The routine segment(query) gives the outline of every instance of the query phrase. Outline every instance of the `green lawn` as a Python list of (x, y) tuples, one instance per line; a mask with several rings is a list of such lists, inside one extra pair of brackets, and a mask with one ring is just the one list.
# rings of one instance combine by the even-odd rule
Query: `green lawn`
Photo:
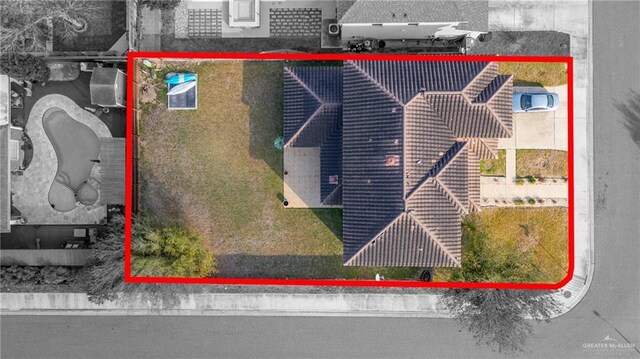
[(499, 74), (510, 74), (514, 76), (514, 86), (554, 86), (565, 85), (568, 81), (564, 63), (547, 63), (543, 62), (539, 63), (531, 62), (499, 62), (498, 70)]
[(506, 172), (506, 150), (498, 150), (498, 159), (486, 159), (480, 161), (480, 169), (481, 175), (492, 176), (505, 176)]
[(516, 176), (521, 177), (533, 176), (536, 177), (547, 177), (556, 178), (568, 176), (568, 154), (566, 151), (552, 150), (523, 150), (516, 150)]
[[(475, 214), (481, 228), (487, 234), (489, 252), (493, 255), (499, 256), (515, 251), (521, 258), (525, 258), (529, 253), (531, 260), (527, 263), (521, 263), (523, 268), (532, 273), (531, 277), (538, 278), (538, 282), (551, 283), (557, 283), (566, 276), (568, 265), (568, 241), (567, 212), (566, 208), (489, 208)], [(450, 271), (446, 269), (436, 271), (435, 279), (439, 281), (449, 281)]]
[[(261, 61), (257, 62), (221, 61), (196, 63), (192, 62), (164, 63), (158, 71), (157, 104), (154, 108), (147, 108), (141, 118), (140, 142), (143, 155), (139, 163), (142, 186), (140, 195), (142, 207), (160, 222), (177, 221), (204, 237), (216, 258), (218, 275), (222, 277), (328, 278), (355, 278), (372, 279), (377, 272), (388, 278), (415, 278), (418, 274), (415, 268), (355, 268), (342, 266), (342, 211), (338, 209), (285, 209), (281, 204), (283, 187), (282, 172), (283, 163), (282, 152), (273, 148), (274, 139), (282, 134), (282, 70), (286, 63)], [(198, 72), (198, 109), (194, 111), (167, 111), (165, 88), (161, 81), (166, 73), (175, 70), (188, 70)]]

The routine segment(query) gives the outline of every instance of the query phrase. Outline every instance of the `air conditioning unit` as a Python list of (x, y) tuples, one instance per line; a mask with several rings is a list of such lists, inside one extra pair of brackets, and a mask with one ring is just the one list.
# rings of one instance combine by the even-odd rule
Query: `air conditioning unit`
[(328, 31), (329, 35), (336, 36), (338, 36), (340, 33), (340, 26), (336, 23), (330, 23), (328, 26)]

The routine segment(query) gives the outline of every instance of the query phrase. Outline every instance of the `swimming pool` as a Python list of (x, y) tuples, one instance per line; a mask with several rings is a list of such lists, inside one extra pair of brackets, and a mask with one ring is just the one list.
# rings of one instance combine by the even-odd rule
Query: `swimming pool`
[(100, 145), (99, 138), (91, 128), (73, 118), (60, 108), (52, 107), (43, 113), (43, 128), (54, 149), (58, 163), (57, 172), (49, 191), (49, 202), (55, 211), (66, 212), (73, 210), (78, 204), (91, 205), (97, 202), (99, 195), (98, 191), (93, 185), (97, 182), (92, 176), (93, 168), (99, 163)]

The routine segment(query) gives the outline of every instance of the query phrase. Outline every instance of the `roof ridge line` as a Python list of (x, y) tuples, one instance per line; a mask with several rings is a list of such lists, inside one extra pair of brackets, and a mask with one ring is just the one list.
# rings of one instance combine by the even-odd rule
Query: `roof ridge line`
[(317, 100), (320, 104), (321, 105), (325, 103), (316, 93), (312, 90), (299, 78), (297, 74), (292, 71), (292, 67), (285, 67), (285, 70), (292, 75), (299, 84)]
[[(513, 78), (513, 75), (506, 75), (508, 76), (507, 80), (503, 82), (500, 86), (498, 86), (491, 96), (489, 96), (485, 102), (488, 106), (489, 103), (498, 92), (506, 85), (510, 78)], [(491, 81), (493, 81), (500, 76), (505, 76), (499, 74)]]
[(490, 105), (491, 100), (492, 100), (497, 93), (504, 88), (504, 87), (509, 81), (513, 79), (513, 75), (509, 75), (509, 77), (501, 86), (497, 88), (493, 95), (486, 101), (485, 105), (488, 110), (492, 116), (493, 116), (503, 129), (508, 135), (512, 136), (513, 134), (512, 130), (507, 129), (505, 123), (504, 125), (502, 121), (500, 118), (494, 111)]
[(400, 106), (404, 107), (405, 105), (402, 101), (376, 80), (368, 73), (358, 65), (353, 61), (355, 60), (350, 60), (347, 62), (351, 64), (357, 69), (355, 70), (359, 72), (362, 74), (372, 83), (381, 90), (385, 93), (393, 100), (397, 102)]
[(314, 112), (300, 127), (291, 137), (290, 140), (285, 143), (284, 147), (287, 147), (303, 132), (304, 128), (305, 130), (317, 115), (325, 106), (325, 105), (326, 104), (322, 103), (320, 105)]
[(381, 230), (377, 233), (364, 245), (357, 251), (346, 261), (344, 261), (344, 265), (348, 265), (348, 264), (374, 241), (383, 233), (399, 220), (402, 216), (406, 215), (407, 212), (402, 211), (404, 212), (399, 213), (397, 217), (396, 217), (391, 221)]
[[(462, 143), (462, 145), (450, 159), (443, 166), (435, 175), (431, 176), (426, 176), (406, 198), (407, 201), (414, 195), (431, 179), (436, 179), (439, 174), (446, 169), (453, 160), (457, 158), (462, 149), (463, 149), (467, 146), (467, 142), (455, 142), (447, 151), (451, 150), (451, 148), (457, 144)], [(444, 153), (438, 160), (426, 173), (428, 174), (437, 164), (444, 156)]]
[[(479, 146), (483, 146), (485, 148), (491, 153), (496, 156), (498, 155), (490, 146), (485, 143), (485, 139), (487, 138), (466, 138), (466, 141), (470, 142), (473, 141), (477, 141), (479, 144)], [(471, 145), (469, 149), (471, 151), (473, 151), (473, 147)], [(479, 159), (480, 160), (477, 153), (475, 157)]]
[(468, 99), (467, 95), (465, 93), (468, 88), (479, 78), (487, 72), (488, 70), (494, 62), (492, 61), (488, 62), (486, 66), (463, 88), (461, 92), (462, 92), (463, 96), (464, 97)]
[(461, 265), (461, 261), (457, 259), (451, 253), (440, 241), (435, 234), (431, 231), (416, 217), (410, 212), (408, 214), (429, 236), (452, 261), (456, 264)]
[[(337, 191), (343, 187), (343, 183), (342, 180), (341, 180), (337, 187), (326, 196), (325, 201), (328, 197), (329, 198)], [(323, 203), (325, 202), (323, 200), (322, 203), (324, 205), (327, 205)]]
[(457, 198), (449, 189), (439, 178), (435, 177), (434, 181), (436, 185), (440, 190), (444, 192), (445, 196), (449, 196), (453, 203), (461, 212), (466, 214), (468, 212)]

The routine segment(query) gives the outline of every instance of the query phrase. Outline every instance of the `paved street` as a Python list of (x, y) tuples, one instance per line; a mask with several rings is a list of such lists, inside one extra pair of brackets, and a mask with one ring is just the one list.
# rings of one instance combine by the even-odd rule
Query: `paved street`
[[(305, 318), (295, 317), (106, 317), (2, 316), (0, 356), (8, 358), (136, 357), (145, 358), (258, 357), (262, 358), (313, 357), (385, 358), (396, 357), (469, 357), (492, 358), (497, 355), (475, 345), (473, 339), (448, 319)], [(640, 272), (637, 267), (640, 262), (640, 188), (640, 149), (632, 141), (613, 102), (623, 100), (632, 89), (640, 90), (640, 2), (610, 2), (596, 1), (593, 5), (594, 85), (594, 154), (595, 246), (596, 260), (594, 277), (589, 291), (581, 303), (564, 316), (536, 326), (536, 335), (531, 341), (528, 356), (538, 358), (640, 357), (640, 349), (617, 351), (613, 349), (584, 349), (591, 343), (602, 343), (607, 335), (618, 343), (631, 342), (640, 347)]]

